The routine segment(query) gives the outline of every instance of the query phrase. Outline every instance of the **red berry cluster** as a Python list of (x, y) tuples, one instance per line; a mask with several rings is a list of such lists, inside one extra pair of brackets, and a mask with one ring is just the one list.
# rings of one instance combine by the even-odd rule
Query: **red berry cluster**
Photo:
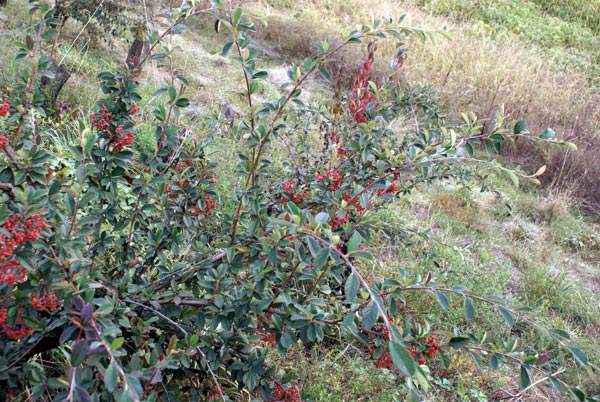
[(11, 327), (5, 324), (0, 324), (0, 328), (7, 338), (14, 340), (20, 339), (33, 333), (33, 329), (25, 326)]
[(429, 336), (427, 339), (423, 338), (419, 338), (419, 342), (421, 343), (421, 347), (418, 349), (424, 349), (421, 351), (419, 351), (416, 346), (412, 346), (407, 350), (413, 358), (418, 358), (418, 364), (421, 365), (426, 364), (425, 357), (429, 357), (434, 355), (438, 353), (440, 347), (438, 341), (437, 337), (433, 336)]
[(301, 402), (302, 400), (300, 393), (301, 386), (298, 384), (293, 384), (286, 390), (278, 381), (276, 383), (271, 396), (270, 402)]
[(59, 307), (60, 303), (58, 299), (54, 293), (47, 293), (42, 296), (40, 296), (37, 294), (32, 295), (30, 300), (32, 308), (37, 309), (41, 311), (50, 313), (54, 311)]
[[(125, 131), (122, 124), (118, 126), (112, 132), (113, 122), (112, 117), (106, 107), (103, 107), (99, 115), (95, 113), (91, 113), (91, 122), (92, 126), (102, 133), (105, 133), (110, 138), (110, 148), (114, 151), (119, 152), (132, 143), (134, 139), (134, 133), (131, 131)], [(132, 110), (127, 114), (132, 115), (140, 111), (136, 104), (132, 104)]]
[(136, 114), (140, 112), (140, 108), (134, 103), (132, 103), (130, 111), (127, 113), (131, 116)]
[(7, 98), (4, 98), (2, 104), (0, 104), (0, 116), (5, 117), (7, 116), (10, 108)]
[(4, 135), (0, 136), (0, 151), (4, 151), (6, 148), (8, 144), (8, 137), (7, 135)]
[(383, 351), (380, 357), (374, 362), (374, 366), (377, 368), (388, 368), (388, 369), (392, 367), (392, 360), (390, 355), (388, 351), (386, 350), (384, 351)]
[(96, 113), (91, 113), (91, 121), (92, 127), (96, 128), (100, 132), (109, 131), (112, 123), (112, 118), (110, 114), (104, 106), (101, 111), (100, 115), (96, 115)]
[(394, 195), (395, 194), (399, 191), (397, 183), (392, 183), (391, 185), (384, 189), (380, 189), (377, 191), (377, 195), (381, 197), (382, 196), (388, 194)]
[(325, 181), (328, 181), (330, 185), (329, 184), (328, 191), (336, 191), (340, 186), (343, 179), (341, 175), (332, 169), (331, 169), (324, 174), (316, 173), (316, 179), (318, 183)]
[(307, 200), (308, 196), (305, 191), (298, 190), (295, 181), (291, 179), (283, 181), (282, 186), (283, 190), (288, 194), (291, 201), (297, 204), (302, 204)]
[(177, 172), (178, 173), (182, 173), (185, 168), (188, 167), (193, 167), (193, 162), (189, 160), (183, 160), (175, 165), (175, 169)]
[(345, 225), (349, 218), (349, 211), (345, 211), (345, 214), (341, 216), (337, 213), (334, 218), (330, 219), (329, 224), (333, 230), (335, 230), (344, 225)]
[(33, 328), (29, 328), (22, 325), (17, 327), (13, 327), (9, 326), (6, 322), (8, 318), (7, 308), (2, 308), (0, 311), (0, 331), (8, 338), (13, 340), (17, 340), (25, 336), (33, 334)]
[(196, 205), (190, 208), (189, 213), (192, 216), (198, 216), (202, 214), (206, 214), (212, 210), (216, 207), (216, 203), (211, 197), (209, 194), (204, 194), (202, 200), (203, 205), (204, 203), (204, 207), (202, 209), (200, 206)]
[(44, 219), (38, 214), (34, 214), (27, 218), (24, 216), (19, 214), (15, 214), (1, 226), (6, 230), (10, 232), (14, 240), (18, 244), (22, 244), (27, 240), (35, 240), (46, 225)]
[(355, 208), (357, 212), (361, 213), (362, 212), (366, 210), (366, 208), (362, 207), (360, 203), (360, 201), (358, 197), (353, 197), (348, 193), (346, 193), (342, 195), (342, 200), (346, 201), (347, 205)]
[(369, 90), (369, 80), (374, 61), (374, 55), (375, 47), (372, 42), (368, 47), (368, 52), (366, 60), (354, 74), (352, 85), (352, 92), (348, 100), (348, 105), (352, 119), (355, 123), (363, 123), (367, 121), (367, 113), (366, 113), (368, 104), (375, 101), (375, 97)]
[(46, 225), (44, 219), (37, 214), (32, 215), (27, 218), (20, 214), (15, 214), (2, 225), (2, 229), (10, 233), (10, 237), (4, 234), (0, 235), (0, 283), (9, 285), (24, 281), (27, 271), (16, 260), (12, 259), (13, 254), (16, 247), (28, 240), (35, 240)]
[(111, 142), (111, 147), (114, 151), (119, 152), (132, 143), (134, 139), (134, 133), (131, 131), (123, 131), (124, 125), (120, 125), (116, 128), (114, 136)]
[(12, 256), (13, 252), (17, 245), (16, 241), (11, 237), (7, 237), (6, 235), (0, 235), (0, 260), (7, 258)]
[(20, 265), (16, 260), (0, 260), (0, 284), (9, 285), (15, 284), (23, 281), (26, 277), (27, 272), (25, 268)]

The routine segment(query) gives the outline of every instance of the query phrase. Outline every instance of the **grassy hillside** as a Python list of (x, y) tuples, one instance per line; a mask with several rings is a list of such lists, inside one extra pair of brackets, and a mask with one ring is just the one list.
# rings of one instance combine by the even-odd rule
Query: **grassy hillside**
[[(407, 63), (404, 70), (407, 80), (433, 85), (450, 116), (456, 118), (461, 111), (470, 110), (491, 121), (500, 113), (514, 119), (526, 116), (530, 130), (540, 133), (551, 126), (562, 139), (576, 135), (580, 152), (575, 157), (571, 154), (544, 155), (533, 148), (521, 153), (521, 163), (539, 163), (545, 159), (549, 173), (547, 180), (563, 191), (571, 191), (586, 205), (598, 209), (600, 197), (592, 177), (598, 177), (600, 169), (594, 161), (600, 145), (600, 95), (597, 83), (598, 71), (598, 39), (595, 12), (598, 3), (592, 2), (561, 8), (560, 13), (567, 14), (573, 9), (573, 22), (567, 18), (562, 22), (559, 11), (546, 15), (546, 9), (557, 10), (550, 5), (542, 6), (527, 1), (497, 2), (462, 1), (444, 2), (427, 1), (399, 3), (385, 0), (366, 7), (364, 2), (351, 0), (346, 2), (310, 1), (266, 1), (259, 6), (270, 18), (270, 25), (262, 31), (265, 38), (286, 53), (306, 55), (312, 51), (306, 43), (324, 36), (337, 37), (337, 32), (361, 26), (356, 21), (368, 21), (375, 16), (408, 13), (406, 24), (432, 30), (448, 29), (452, 37), (452, 41), (438, 40), (434, 43), (411, 42)], [(387, 59), (385, 44), (379, 52), (383, 60)]]
[[(501, 172), (489, 171), (489, 191), (482, 193), (480, 182), (451, 182), (422, 188), (399, 198), (389, 207), (372, 218), (375, 235), (366, 247), (376, 258), (372, 264), (361, 263), (360, 270), (368, 279), (394, 279), (408, 286), (432, 275), (450, 288), (464, 286), (475, 295), (500, 295), (515, 309), (528, 306), (531, 319), (509, 328), (501, 314), (483, 303), (475, 303), (475, 320), (466, 320), (462, 297), (449, 297), (449, 308), (445, 311), (431, 294), (406, 292), (406, 303), (399, 308), (398, 324), (410, 319), (449, 340), (454, 327), (462, 332), (487, 332), (493, 337), (511, 336), (522, 339), (533, 355), (552, 346), (549, 366), (561, 371), (555, 360), (562, 351), (553, 345), (546, 328), (564, 329), (591, 361), (585, 376), (570, 368), (566, 375), (570, 382), (592, 393), (600, 391), (600, 352), (597, 347), (600, 342), (600, 222), (598, 215), (580, 207), (582, 201), (593, 206), (600, 200), (600, 188), (595, 187), (600, 168), (596, 153), (600, 142), (600, 53), (599, 2), (570, 0), (559, 8), (551, 1), (412, 1), (398, 6), (398, 1), (271, 0), (252, 3), (247, 6), (264, 14), (267, 25), (259, 27), (254, 47), (269, 76), (255, 93), (257, 103), (271, 99), (285, 80), (287, 67), (313, 52), (309, 42), (325, 37), (334, 40), (374, 16), (408, 13), (405, 24), (435, 31), (448, 27), (452, 40), (438, 36), (436, 42), (411, 39), (409, 55), (401, 72), (408, 102), (403, 117), (394, 122), (396, 132), (411, 131), (441, 117), (456, 121), (462, 111), (474, 111), (486, 122), (500, 113), (515, 121), (524, 116), (533, 133), (552, 126), (561, 138), (578, 135), (580, 151), (566, 155), (546, 155), (547, 150), (536, 150), (536, 157), (508, 153), (501, 157), (537, 167), (547, 156), (551, 186), (539, 187), (526, 182), (517, 188)], [(299, 346), (280, 358), (280, 366), (295, 368), (305, 401), (400, 401), (405, 390), (397, 372), (376, 367), (367, 347), (339, 335), (311, 348)], [(214, 20), (197, 18), (174, 43), (182, 48), (173, 61), (190, 77), (190, 107), (178, 121), (200, 139), (208, 129), (209, 121), (229, 107), (241, 114), (248, 112), (244, 97), (238, 93), (245, 77), (232, 57), (221, 55), (222, 38), (214, 32)], [(78, 140), (79, 133), (100, 94), (97, 86), (89, 85), (101, 70), (111, 68), (126, 55), (127, 42), (116, 40), (92, 49), (81, 26), (73, 23), (62, 32), (66, 44), (56, 50), (73, 74), (59, 98), (65, 110), (48, 120), (50, 143), (57, 153), (68, 152), (68, 144)], [(454, 353), (447, 369), (436, 359), (427, 364), (432, 388), (425, 394), (428, 401), (489, 401), (506, 399), (519, 393), (518, 376), (506, 369), (490, 370), (466, 353)], [(242, 184), (234, 174), (241, 146), (239, 120), (223, 123), (217, 137), (207, 148), (208, 159), (219, 164), (218, 195)], [(166, 78), (154, 61), (144, 69), (141, 108), (142, 121), (136, 129), (135, 151), (156, 148), (151, 122), (153, 110), (164, 99), (154, 93)], [(0, 46), (7, 50), (22, 35), (28, 22), (24, 3), (12, 1), (1, 13)], [(335, 83), (347, 79), (364, 55), (364, 48), (357, 47), (338, 58), (331, 68)], [(11, 51), (0, 54), (0, 93), (12, 93), (18, 66)], [(518, 396), (523, 401), (555, 401), (568, 400), (543, 380), (539, 385)], [(318, 78), (309, 81), (302, 99), (329, 101), (338, 88)], [(280, 149), (295, 147), (279, 138), (270, 156), (274, 172), (287, 163)], [(214, 218), (216, 222), (235, 208), (223, 194)], [(391, 47), (382, 41), (376, 54), (381, 71), (389, 58)], [(231, 387), (228, 394), (237, 401), (261, 398)]]

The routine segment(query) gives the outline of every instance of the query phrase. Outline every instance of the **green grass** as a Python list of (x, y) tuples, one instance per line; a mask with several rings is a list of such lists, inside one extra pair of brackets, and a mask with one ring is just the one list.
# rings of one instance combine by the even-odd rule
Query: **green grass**
[(513, 39), (506, 34), (512, 34), (527, 44), (546, 49), (555, 57), (558, 63), (579, 68), (585, 71), (590, 79), (597, 80), (600, 69), (600, 25), (599, 13), (600, 2), (595, 1), (585, 2), (572, 0), (567, 7), (560, 3), (539, 0), (534, 2), (519, 0), (504, 1), (500, 0), (454, 0), (450, 1), (434, 0), (420, 0), (416, 3), (437, 15), (447, 15), (469, 24), (480, 22), (484, 24), (483, 28), (492, 38), (496, 37), (501, 41)]

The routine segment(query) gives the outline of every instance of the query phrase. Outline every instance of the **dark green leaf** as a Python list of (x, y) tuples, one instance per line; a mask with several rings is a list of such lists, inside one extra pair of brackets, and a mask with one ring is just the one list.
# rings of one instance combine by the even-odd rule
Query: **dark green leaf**
[(448, 345), (453, 348), (455, 349), (459, 349), (465, 346), (471, 342), (471, 339), (467, 337), (457, 336), (458, 337), (453, 337), (449, 340)]
[(379, 315), (378, 309), (376, 304), (374, 301), (370, 301), (367, 305), (362, 311), (362, 325), (365, 330), (369, 330), (373, 327), (376, 322)]
[(76, 384), (75, 389), (75, 393), (77, 397), (78, 402), (91, 402), (91, 398), (87, 390), (83, 388)]
[(25, 45), (26, 45), (27, 50), (32, 51), (34, 48), (34, 42), (31, 36), (29, 35), (27, 35), (25, 39), (26, 39)]
[(497, 310), (501, 313), (509, 327), (511, 327), (511, 329), (514, 325), (514, 319), (511, 313), (506, 309), (500, 306), (496, 306)]
[(390, 355), (394, 364), (404, 375), (408, 376), (412, 376), (415, 371), (415, 365), (414, 360), (410, 354), (401, 342), (394, 340), (389, 342), (389, 349)]
[(328, 81), (331, 81), (331, 77), (328, 71), (322, 66), (321, 65), (318, 69), (323, 78)]
[(586, 366), (588, 365), (588, 361), (587, 357), (584, 352), (579, 349), (576, 347), (570, 345), (566, 345), (567, 348), (571, 353), (577, 362), (582, 366)]
[(330, 251), (328, 247), (323, 247), (325, 248), (320, 249), (316, 256), (314, 260), (314, 270), (318, 270), (325, 266), (326, 263), (329, 257)]
[(71, 352), (71, 365), (75, 367), (82, 363), (88, 353), (89, 349), (88, 344), (86, 340), (75, 340), (72, 345)]
[(189, 99), (181, 97), (176, 100), (175, 105), (178, 107), (184, 108), (190, 105)]
[(348, 254), (352, 252), (354, 250), (360, 245), (362, 238), (358, 231), (355, 231), (351, 238), (349, 240), (347, 244), (347, 252)]
[(465, 297), (464, 302), (464, 313), (466, 320), (470, 322), (474, 320), (475, 314), (475, 310), (469, 298)]
[(521, 390), (522, 390), (528, 387), (531, 383), (530, 379), (529, 374), (526, 367), (522, 365), (520, 368), (519, 382), (519, 386)]
[(131, 391), (135, 392), (136, 399), (140, 399), (143, 394), (143, 389), (140, 382), (138, 378), (130, 374), (125, 374), (125, 376), (126, 380), (130, 387)]
[(118, 379), (118, 372), (116, 366), (113, 361), (111, 361), (105, 372), (104, 377), (104, 382), (106, 387), (109, 392), (113, 392), (116, 388), (117, 383)]
[(492, 355), (489, 361), (489, 367), (493, 369), (497, 369), (499, 366), (499, 360), (497, 356), (498, 355)]
[(568, 340), (570, 340), (570, 335), (565, 331), (560, 329), (552, 328), (554, 329), (549, 329), (549, 332), (562, 338)]
[(568, 389), (570, 394), (577, 400), (581, 402), (585, 402), (585, 395), (581, 390), (576, 387), (571, 387)]
[(359, 288), (359, 280), (356, 275), (353, 273), (349, 275), (346, 281), (344, 291), (345, 289), (346, 301), (348, 302), (352, 302), (356, 296)]
[(526, 128), (526, 121), (523, 119), (521, 119), (515, 124), (513, 132), (515, 133), (513, 134), (519, 134), (525, 130)]
[(287, 349), (291, 346), (292, 342), (292, 338), (289, 332), (288, 331), (284, 331), (281, 336), (280, 341), (281, 346), (285, 349)]
[(221, 52), (221, 56), (223, 56), (223, 57), (227, 55), (233, 44), (233, 42), (229, 42), (224, 45), (222, 50)]
[(446, 297), (443, 293), (439, 291), (435, 291), (435, 294), (440, 305), (444, 310), (448, 309), (449, 305), (448, 299)]

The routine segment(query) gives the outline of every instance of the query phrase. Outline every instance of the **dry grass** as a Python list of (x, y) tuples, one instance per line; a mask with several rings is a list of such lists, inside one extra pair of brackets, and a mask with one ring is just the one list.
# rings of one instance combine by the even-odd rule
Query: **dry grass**
[[(540, 133), (550, 126), (556, 131), (558, 139), (576, 135), (579, 152), (554, 152), (549, 156), (546, 151), (530, 146), (520, 146), (518, 154), (512, 154), (522, 163), (536, 165), (545, 157), (549, 168), (545, 180), (562, 189), (568, 189), (590, 206), (600, 207), (600, 187), (595, 179), (600, 171), (600, 165), (596, 156), (600, 149), (600, 91), (590, 85), (584, 73), (573, 70), (560, 69), (556, 60), (546, 52), (530, 48), (509, 39), (490, 39), (483, 29), (476, 26), (464, 26), (450, 20), (430, 15), (419, 9), (390, 0), (382, 0), (374, 3), (355, 0), (341, 2), (330, 0), (266, 0), (261, 3), (254, 3), (253, 7), (263, 9), (269, 20), (269, 26), (259, 31), (259, 37), (268, 40), (284, 52), (301, 57), (314, 53), (309, 42), (326, 38), (336, 41), (340, 33), (359, 28), (361, 22), (367, 23), (375, 16), (398, 16), (402, 13), (407, 13), (406, 25), (435, 30), (447, 27), (454, 37), (450, 42), (440, 37), (435, 43), (412, 40), (408, 61), (405, 65), (404, 78), (408, 81), (431, 83), (453, 116), (463, 111), (474, 111), (482, 119), (490, 121), (500, 112), (514, 120), (526, 117), (530, 132)], [(382, 65), (391, 57), (392, 43), (381, 43), (379, 54)], [(339, 60), (355, 64), (360, 58), (360, 49), (353, 49)]]

